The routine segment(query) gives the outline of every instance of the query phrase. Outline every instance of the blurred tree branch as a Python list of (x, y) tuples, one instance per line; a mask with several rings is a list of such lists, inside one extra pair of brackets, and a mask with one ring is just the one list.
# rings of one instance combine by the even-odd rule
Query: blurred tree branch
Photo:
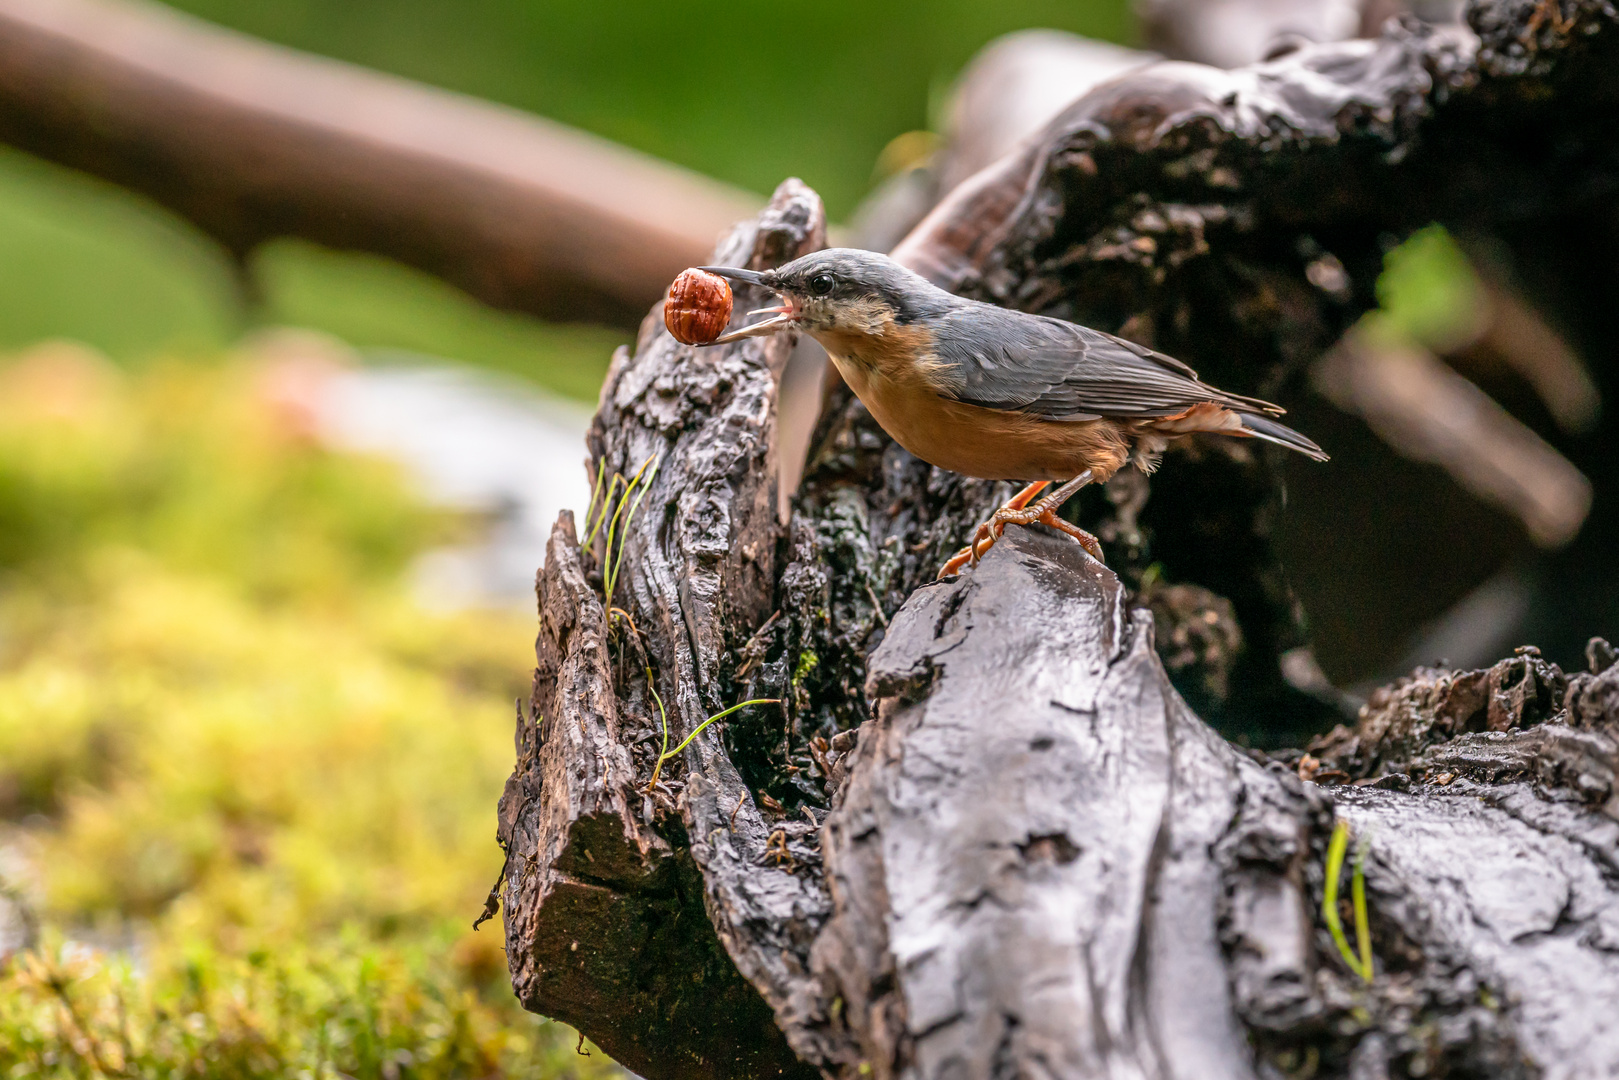
[(554, 318), (633, 327), (676, 272), (705, 256), (720, 233), (759, 204), (753, 196), (556, 123), (431, 87), (268, 44), (138, 0), (0, 0), (0, 140), (141, 192), (196, 224), (240, 259), (263, 241), (283, 235), (390, 256), (444, 278), (489, 305)]

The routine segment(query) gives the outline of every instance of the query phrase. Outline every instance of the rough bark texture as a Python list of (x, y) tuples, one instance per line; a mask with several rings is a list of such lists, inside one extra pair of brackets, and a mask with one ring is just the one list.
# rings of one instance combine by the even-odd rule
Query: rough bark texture
[[(1610, 1021), (1619, 1002), (1619, 890), (1613, 776), (1619, 761), (1619, 665), (1567, 682), (1551, 665), (1506, 661), (1501, 672), (1441, 677), (1447, 685), (1485, 686), (1464, 725), (1498, 713), (1515, 736), (1445, 738), (1428, 682), (1400, 690), (1408, 746), (1423, 756), (1368, 786), (1334, 789), (1300, 782), (1293, 769), (1262, 766), (1216, 737), (1167, 686), (1145, 611), (1127, 611), (1118, 579), (1054, 536), (1017, 532), (970, 575), (919, 591), (897, 614), (870, 667), (878, 718), (867, 724), (822, 844), (835, 909), (815, 948), (815, 970), (856, 1050), (838, 1064), (906, 1076), (1254, 1076), (1272, 1068), (1321, 1075), (1606, 1076), (1619, 1067), (1619, 1034)], [(1345, 972), (1321, 923), (1324, 844), (1336, 810), (1364, 842), (1377, 977), (1367, 986)], [(1362, 734), (1387, 730), (1376, 702), (1360, 724)]]
[[(791, 978), (828, 903), (819, 877), (793, 873), (793, 859), (815, 857), (801, 842), (811, 823), (768, 821), (722, 747), (719, 727), (702, 733), (662, 784), (644, 794), (658, 754), (727, 706), (734, 666), (728, 657), (771, 615), (777, 554), (775, 427), (777, 381), (792, 349), (787, 339), (754, 340), (699, 352), (672, 340), (654, 311), (634, 352), (616, 356), (589, 439), (593, 461), (623, 476), (652, 475), (637, 512), (621, 491), (606, 508), (614, 527), (595, 529), (590, 587), (572, 528), (560, 525), (540, 581), (542, 623), (532, 707), (538, 720), (519, 731), (519, 766), (501, 802), (501, 838), (508, 852), (507, 935), (514, 988), (527, 1007), (571, 1021), (631, 1068), (659, 1076), (772, 1075), (804, 1072), (737, 970), (782, 1014), (792, 1014)], [(824, 245), (824, 216), (815, 193), (790, 180), (756, 223), (739, 228), (713, 256), (719, 264), (769, 267)], [(567, 897), (576, 893), (593, 899), (606, 939), (579, 930)], [(612, 602), (622, 610), (610, 626), (599, 593), (609, 564), (626, 567)], [(651, 905), (664, 907), (665, 941), (637, 917)], [(599, 1024), (603, 1011), (627, 1010), (637, 1018), (632, 1026)], [(722, 942), (736, 967), (708, 964)], [(732, 1014), (716, 1029), (703, 1016), (708, 1012)], [(661, 741), (659, 713), (666, 713), (670, 742)], [(569, 977), (568, 969), (595, 969), (594, 978)], [(605, 863), (626, 870), (606, 875), (594, 868)]]
[(709, 1076), (715, 1061), (731, 1062), (745, 1075), (769, 1076), (795, 1072), (767, 1009), (719, 946), (704, 911), (702, 879), (678, 828), (668, 840), (645, 817), (628, 735), (637, 726), (616, 698), (614, 665), (600, 596), (585, 578), (571, 518), (566, 515), (553, 536), (540, 585), (541, 621), (531, 721), (519, 714), (516, 769), (501, 802), (499, 835), (508, 851), (506, 933), (525, 947), (510, 954), (514, 986), (525, 1006), (573, 1022), (624, 1064), (656, 1076)]
[[(1085, 513), (1109, 545), (1110, 570), (1044, 529), (1013, 529), (980, 565), (950, 582), (929, 584), (938, 563), (1007, 489), (935, 471), (894, 446), (846, 394), (830, 394), (787, 525), (777, 515), (776, 393), (791, 341), (693, 351), (672, 343), (655, 317), (614, 365), (591, 438), (592, 474), (659, 465), (643, 503), (616, 516), (625, 554), (612, 597), (600, 598), (619, 556), (600, 530), (582, 553), (562, 523), (540, 584), (542, 624), (532, 723), (520, 724), (519, 765), (501, 805), (509, 963), (525, 1005), (570, 1020), (645, 1076), (1093, 1077), (1598, 1077), (1619, 1074), (1613, 1007), (1619, 1003), (1618, 667), (1602, 645), (1581, 677), (1528, 653), (1486, 673), (1420, 673), (1312, 749), (1269, 757), (1228, 744), (1180, 696), (1233, 730), (1304, 739), (1342, 708), (1310, 675), (1304, 626), (1268, 537), (1282, 503), (1274, 462), (1248, 445), (1210, 440), (1175, 452), (1157, 477), (1117, 480)], [(955, 289), (1132, 333), (1197, 363), (1216, 384), (1274, 395), (1371, 303), (1382, 229), (1396, 236), (1433, 218), (1503, 228), (1560, 194), (1597, 215), (1609, 164), (1619, 16), (1609, 5), (1485, 2), (1471, 13), (1481, 38), (1395, 29), (1381, 40), (1314, 47), (1250, 72), (1154, 67), (1097, 90), (1055, 121), (1039, 147), (961, 186), (898, 251)], [(1337, 818), (1350, 823), (1369, 902), (1374, 979), (1363, 983), (1340, 958), (1324, 917), (1327, 844)], [(769, 266), (821, 243), (815, 197), (790, 181), (759, 220), (734, 233), (716, 260)], [(784, 698), (706, 728), (651, 787), (665, 706), (672, 744), (738, 700)], [(1557, 138), (1560, 155), (1515, 155), (1521, 142)], [(1353, 928), (1346, 870), (1340, 918)]]
[[(1607, 642), (1595, 638), (1589, 645), (1589, 670), (1569, 677), (1530, 649), (1485, 671), (1422, 670), (1373, 696), (1354, 731), (1340, 728), (1315, 742), (1302, 770), (1326, 782), (1354, 780), (1356, 785), (1331, 791), (1339, 812), (1369, 841), (1366, 875), (1374, 910), (1388, 922), (1375, 928), (1385, 955), (1409, 954), (1413, 944), (1431, 966), (1441, 961), (1470, 972), (1490, 993), (1479, 1003), (1511, 1020), (1519, 1053), (1549, 1076), (1606, 1076), (1619, 1066), (1619, 876), (1619, 664)], [(1451, 1039), (1471, 1038), (1471, 1030), (1455, 1030)]]
[[(1614, 354), (1613, 321), (1594, 293), (1615, 284), (1612, 251), (1619, 128), (1619, 38), (1610, 4), (1476, 3), (1470, 13), (1473, 30), (1392, 24), (1380, 39), (1303, 47), (1269, 63), (1229, 73), (1186, 63), (1152, 66), (1088, 93), (1052, 122), (1038, 140), (955, 189), (896, 250), (894, 255), (953, 290), (1122, 332), (1189, 361), (1215, 384), (1297, 404), (1307, 366), (1373, 303), (1385, 246), (1436, 219), (1506, 263), (1591, 361)], [(1274, 745), (1302, 739), (1327, 716), (1298, 693), (1306, 628), (1275, 550), (1279, 458), (1234, 441), (1181, 444), (1141, 495), (1085, 503), (1089, 524), (1108, 540), (1109, 563), (1134, 587), (1154, 563), (1153, 581), (1200, 586), (1231, 601), (1245, 647), (1231, 662), (1228, 697), (1214, 700), (1176, 673), (1197, 710), (1229, 732)], [(1600, 496), (1584, 530), (1556, 562), (1587, 583), (1558, 600), (1548, 582), (1537, 606), (1569, 617), (1528, 627), (1553, 657), (1570, 664), (1590, 631), (1609, 631), (1619, 587), (1597, 549), (1616, 543), (1613, 498)], [(1615, 492), (1612, 410), (1604, 424), (1585, 436), (1547, 436), (1603, 492)], [(1322, 520), (1304, 526), (1311, 543), (1354, 560), (1363, 521)], [(1613, 364), (1602, 364), (1596, 378), (1606, 401), (1619, 393)], [(1358, 570), (1406, 581), (1398, 562)], [(1370, 475), (1332, 477), (1339, 485), (1378, 483)]]
[(1249, 1075), (1249, 1050), (1227, 986), (1216, 915), (1227, 885), (1238, 907), (1267, 906), (1265, 925), (1251, 927), (1272, 966), (1303, 973), (1310, 920), (1302, 890), (1251, 871), (1235, 884), (1223, 881), (1214, 850), (1229, 829), (1244, 827), (1241, 806), (1284, 808), (1291, 857), (1325, 804), (1232, 751), (1169, 690), (1152, 647), (1151, 617), (1128, 611), (1119, 579), (1059, 538), (1019, 531), (970, 574), (918, 592), (897, 614), (871, 662), (869, 689), (878, 699), (877, 717), (863, 728), (850, 777), (822, 841), (836, 910), (816, 948), (816, 968), (856, 1051), (839, 1063), (873, 1062), (879, 1075), (976, 1076)]

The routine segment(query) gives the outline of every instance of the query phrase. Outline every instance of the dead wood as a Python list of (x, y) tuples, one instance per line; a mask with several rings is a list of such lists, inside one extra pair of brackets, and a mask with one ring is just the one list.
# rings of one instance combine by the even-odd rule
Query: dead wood
[(565, 517), (553, 536), (541, 585), (541, 625), (531, 719), (518, 716), (517, 766), (501, 800), (499, 835), (508, 855), (505, 869), (506, 931), (514, 988), (527, 1008), (572, 1022), (622, 1063), (651, 1076), (711, 1077), (718, 1062), (756, 1077), (800, 1073), (771, 1020), (770, 1012), (721, 947), (704, 911), (704, 882), (680, 827), (653, 828), (629, 735), (645, 726), (616, 695), (610, 636), (599, 596), (586, 579), (571, 520)]
[(717, 236), (756, 205), (751, 196), (556, 123), (405, 80), (260, 42), (140, 0), (5, 0), (0, 5), (0, 141), (146, 194), (201, 228), (240, 259), (265, 240), (285, 236), (389, 256), (444, 278), (487, 304), (564, 320), (594, 320), (632, 328), (677, 272), (706, 256)]
[[(1340, 813), (1370, 840), (1367, 874), (1375, 908), (1393, 915), (1403, 934), (1417, 927), (1425, 954), (1463, 959), (1514, 1023), (1520, 1052), (1551, 1076), (1603, 1075), (1619, 1064), (1619, 1034), (1610, 1021), (1619, 1000), (1619, 760), (1619, 663), (1607, 642), (1593, 638), (1588, 648), (1588, 670), (1569, 676), (1529, 647), (1485, 671), (1421, 670), (1374, 695), (1353, 729), (1341, 727), (1314, 742), (1298, 768), (1326, 783), (1353, 783), (1331, 791)], [(1385, 893), (1392, 877), (1400, 894)]]
[[(839, 1064), (875, 1063), (880, 1076), (1240, 1076), (1306, 1072), (1317, 1075), (1599, 1076), (1619, 1063), (1619, 1044), (1605, 1019), (1619, 1000), (1616, 822), (1604, 807), (1615, 765), (1613, 667), (1603, 679), (1582, 676), (1576, 714), (1607, 732), (1588, 772), (1560, 771), (1555, 786), (1502, 768), (1485, 791), (1450, 778), (1338, 790), (1300, 782), (1291, 769), (1261, 765), (1216, 737), (1169, 689), (1151, 644), (1151, 618), (1126, 609), (1118, 580), (1055, 537), (1031, 531), (1013, 535), (969, 576), (919, 591), (896, 616), (870, 667), (878, 717), (867, 724), (822, 842), (835, 907), (813, 954), (832, 1012), (857, 1049)], [(1322, 924), (1325, 842), (1334, 815), (1350, 822), (1363, 845), (1376, 975), (1369, 985), (1347, 972)], [(1548, 716), (1525, 735), (1550, 740), (1567, 719)]]
[[(564, 521), (541, 580), (540, 662), (517, 770), (502, 801), (508, 960), (525, 1005), (573, 1021), (643, 1075), (940, 1077), (1609, 1076), (1619, 1067), (1612, 1015), (1619, 1002), (1619, 826), (1613, 796), (1616, 667), (1574, 678), (1528, 653), (1485, 675), (1420, 675), (1311, 754), (1253, 755), (1226, 742), (1178, 694), (1153, 645), (1158, 623), (1188, 698), (1233, 729), (1308, 735), (1340, 706), (1297, 660), (1309, 637), (1269, 538), (1282, 500), (1274, 463), (1241, 443), (1190, 444), (1155, 477), (1119, 482), (1086, 508), (1109, 544), (1110, 570), (1040, 528), (1016, 529), (973, 571), (929, 585), (937, 563), (1006, 490), (935, 471), (890, 443), (855, 401), (833, 394), (785, 526), (778, 517), (776, 395), (792, 342), (754, 341), (702, 352), (675, 345), (655, 317), (615, 361), (590, 438), (592, 475), (658, 466), (640, 508), (617, 515), (624, 567), (600, 530), (582, 552)], [(1319, 46), (1249, 72), (1155, 67), (1096, 90), (1052, 124), (1042, 145), (958, 188), (900, 251), (955, 289), (1132, 333), (1197, 363), (1213, 381), (1248, 393), (1281, 394), (1371, 301), (1382, 231), (1396, 236), (1435, 217), (1500, 230), (1609, 173), (1612, 116), (1600, 107), (1619, 46), (1619, 12), (1597, 2), (1556, 8), (1482, 1), (1471, 12), (1479, 38), (1397, 28), (1379, 41)], [(823, 242), (814, 194), (791, 182), (715, 258), (768, 266)], [(1364, 982), (1341, 957), (1324, 915), (1329, 839), (1338, 820), (1354, 831), (1338, 907), (1353, 942), (1352, 877), (1365, 884), (1373, 979)], [(666, 708), (672, 745), (730, 704), (783, 698), (708, 727), (652, 781)], [(1506, 154), (1513, 142), (1555, 125), (1565, 141), (1562, 167)]]
[[(1228, 73), (1183, 63), (1150, 66), (1090, 92), (1052, 121), (1039, 139), (954, 189), (896, 250), (895, 256), (959, 292), (1120, 332), (1186, 359), (1214, 382), (1305, 407), (1304, 372), (1372, 304), (1386, 246), (1436, 219), (1492, 257), (1588, 358), (1613, 355), (1613, 323), (1595, 293), (1614, 282), (1613, 261), (1597, 254), (1614, 243), (1613, 160), (1619, 57), (1610, 9), (1601, 4), (1476, 3), (1470, 8), (1471, 30), (1395, 23), (1377, 40), (1302, 47), (1272, 62)], [(1212, 700), (1180, 682), (1199, 712), (1230, 732), (1276, 743), (1301, 738), (1324, 717), (1298, 692), (1308, 634), (1275, 548), (1279, 461), (1233, 442), (1183, 445), (1145, 491), (1084, 503), (1087, 527), (1109, 537), (1109, 562), (1133, 588), (1154, 564), (1154, 579), (1200, 586), (1232, 601), (1245, 645), (1224, 700)], [(1585, 434), (1539, 432), (1597, 491), (1590, 517), (1554, 563), (1584, 585), (1559, 593), (1548, 574), (1537, 573), (1536, 608), (1569, 616), (1520, 628), (1565, 664), (1577, 656), (1586, 632), (1606, 626), (1619, 586), (1598, 550), (1615, 542), (1615, 456), (1599, 450), (1611, 419)], [(1338, 593), (1368, 587), (1384, 600), (1425, 594), (1403, 535), (1440, 543), (1417, 523), (1381, 536), (1365, 517), (1303, 522), (1309, 542), (1354, 565), (1358, 578), (1332, 577)], [(1376, 476), (1344, 473), (1357, 454), (1315, 471), (1292, 469), (1294, 485), (1325, 504), (1321, 489), (1368, 489), (1359, 512), (1377, 514)], [(1460, 551), (1452, 601), (1492, 567)], [(1605, 401), (1619, 392), (1612, 364), (1592, 373)], [(1385, 455), (1376, 463), (1396, 483), (1412, 483)], [(1430, 606), (1403, 624), (1405, 634), (1439, 612)], [(1444, 580), (1442, 571), (1424, 563), (1420, 573)]]
[[(582, 555), (570, 528), (559, 526), (540, 585), (542, 623), (532, 707), (537, 720), (519, 733), (519, 766), (501, 802), (501, 836), (508, 853), (507, 938), (514, 988), (527, 1007), (574, 1022), (629, 1067), (658, 1076), (772, 1075), (803, 1072), (738, 969), (779, 1013), (792, 1014), (790, 977), (827, 902), (818, 876), (795, 872), (794, 860), (815, 858), (800, 840), (810, 824), (777, 822), (765, 815), (722, 747), (720, 728), (708, 728), (648, 793), (657, 757), (727, 706), (736, 668), (730, 655), (771, 616), (778, 542), (775, 448), (776, 388), (792, 347), (786, 339), (753, 340), (699, 352), (676, 343), (656, 318), (648, 319), (634, 355), (623, 349), (614, 361), (590, 437), (592, 459), (622, 477), (651, 476), (639, 513), (604, 490), (597, 512), (614, 526), (595, 529), (591, 550)], [(771, 267), (824, 244), (824, 214), (814, 192), (789, 181), (757, 222), (737, 229), (713, 256), (720, 264)], [(566, 898), (580, 891), (594, 898), (615, 932), (607, 939), (582, 929)], [(621, 558), (626, 573), (609, 604), (624, 612), (610, 620), (599, 595), (607, 567)], [(694, 964), (690, 956), (717, 956), (722, 942), (737, 966)], [(656, 934), (641, 917), (650, 901), (664, 905)], [(631, 1026), (602, 1023), (602, 1015), (626, 1009), (638, 1019)], [(602, 865), (628, 865), (630, 873), (602, 874)], [(669, 742), (661, 740), (660, 716), (666, 716)]]
[(1411, 14), (1433, 25), (1459, 22), (1464, 5), (1461, 0), (1136, 0), (1134, 7), (1150, 46), (1172, 57), (1231, 69), (1269, 59), (1305, 44), (1336, 42), (1352, 38), (1377, 36), (1389, 19)]
[[(1553, 741), (1564, 726), (1593, 737), (1582, 765), (1535, 775), (1522, 747), (1498, 749), (1493, 772), (1435, 771), (1484, 748), (1441, 736), (1414, 779), (1337, 789), (1301, 782), (1291, 766), (1262, 764), (1229, 746), (1193, 715), (1169, 687), (1152, 647), (1151, 617), (1127, 610), (1119, 581), (1063, 539), (1034, 530), (1012, 532), (972, 574), (919, 590), (893, 618), (869, 669), (877, 717), (861, 727), (852, 757), (832, 764), (836, 803), (818, 842), (795, 829), (782, 857), (704, 867), (706, 874), (763, 892), (784, 868), (801, 886), (824, 880), (829, 901), (803, 914), (809, 963), (768, 972), (782, 1030), (811, 1062), (842, 1075), (911, 1076), (1258, 1076), (1270, 1069), (1326, 1076), (1392, 1075), (1599, 1076), (1619, 1061), (1608, 1018), (1619, 997), (1615, 912), (1619, 831), (1611, 812), (1619, 665), (1569, 681), (1540, 661), (1510, 660), (1474, 709), (1487, 717), (1504, 694), (1526, 739)], [(1369, 986), (1344, 969), (1322, 924), (1324, 849), (1334, 814), (1350, 822), (1364, 845), (1376, 976)], [(668, 975), (626, 965), (691, 958), (619, 951), (628, 930), (615, 925), (576, 966), (622, 973), (591, 988), (606, 995)], [(571, 962), (564, 935), (529, 936), (519, 887), (507, 932), (528, 950), (514, 968), (548, 950)], [(704, 1045), (733, 1018), (716, 1007), (684, 1011), (680, 1039)], [(1406, 710), (1426, 732), (1469, 721), (1431, 704), (1457, 697), (1441, 692)], [(709, 1075), (760, 1075), (742, 1039)], [(668, 1050), (651, 1060), (627, 1059), (652, 1076), (689, 1074)], [(600, 929), (553, 897), (546, 915), (581, 933)], [(635, 917), (641, 882), (623, 874), (604, 891), (628, 893), (618, 914)], [(780, 827), (787, 819), (747, 800), (742, 807)], [(1568, 705), (1553, 715), (1537, 712), (1556, 689)], [(574, 1020), (611, 1033), (601, 1014)], [(553, 554), (577, 560), (563, 537)], [(692, 965), (693, 981), (718, 974)]]

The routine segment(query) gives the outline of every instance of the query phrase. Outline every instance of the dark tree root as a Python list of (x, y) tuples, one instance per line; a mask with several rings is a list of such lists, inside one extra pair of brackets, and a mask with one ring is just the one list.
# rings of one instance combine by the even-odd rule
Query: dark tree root
[(710, 1077), (719, 1062), (745, 1076), (809, 1075), (784, 1045), (768, 1009), (722, 949), (704, 910), (702, 878), (678, 821), (661, 820), (655, 830), (645, 820), (632, 752), (622, 741), (626, 726), (614, 690), (603, 609), (597, 592), (586, 582), (570, 516), (564, 515), (553, 536), (541, 585), (542, 625), (534, 698), (538, 712), (531, 724), (520, 721), (517, 736), (518, 766), (500, 802), (500, 837), (507, 852), (506, 931), (515, 991), (526, 1008), (569, 1020), (621, 1062), (655, 1076)]
[[(1490, 792), (1436, 783), (1408, 792), (1378, 787), (1332, 789), (1301, 783), (1290, 768), (1262, 765), (1222, 741), (1169, 690), (1144, 611), (1127, 612), (1118, 580), (1057, 537), (1015, 529), (972, 575), (916, 593), (872, 658), (869, 688), (879, 701), (823, 838), (834, 909), (815, 948), (815, 970), (855, 1051), (837, 1063), (886, 1062), (897, 1076), (1253, 1075), (1257, 1065), (1322, 1076), (1397, 1075), (1505, 1076), (1597, 1074), (1619, 1062), (1619, 1038), (1607, 1021), (1618, 998), (1619, 832), (1592, 772), (1557, 772), (1559, 788), (1525, 785), (1508, 754)], [(1368, 986), (1342, 965), (1322, 921), (1324, 854), (1335, 811), (1363, 839), (1376, 975)], [(1600, 678), (1578, 676), (1576, 694), (1595, 774), (1611, 781), (1619, 719), (1619, 665)], [(1525, 730), (1525, 738), (1552, 741), (1568, 712)]]

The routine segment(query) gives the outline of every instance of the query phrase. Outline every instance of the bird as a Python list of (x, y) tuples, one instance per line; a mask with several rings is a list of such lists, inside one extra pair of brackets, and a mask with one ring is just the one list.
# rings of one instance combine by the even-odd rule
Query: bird
[(773, 291), (782, 304), (748, 313), (770, 317), (716, 337), (712, 346), (793, 329), (822, 344), (840, 375), (891, 438), (926, 463), (970, 477), (1024, 484), (938, 572), (944, 579), (979, 561), (1010, 524), (1042, 523), (1074, 537), (1097, 561), (1106, 563), (1097, 538), (1057, 516), (1056, 511), (1086, 484), (1103, 483), (1128, 464), (1152, 473), (1169, 442), (1202, 432), (1264, 440), (1324, 462), (1329, 456), (1312, 440), (1277, 421), (1282, 407), (1205, 384), (1188, 364), (1134, 342), (1080, 324), (957, 296), (878, 252), (830, 247), (765, 271), (713, 266), (697, 269)]

